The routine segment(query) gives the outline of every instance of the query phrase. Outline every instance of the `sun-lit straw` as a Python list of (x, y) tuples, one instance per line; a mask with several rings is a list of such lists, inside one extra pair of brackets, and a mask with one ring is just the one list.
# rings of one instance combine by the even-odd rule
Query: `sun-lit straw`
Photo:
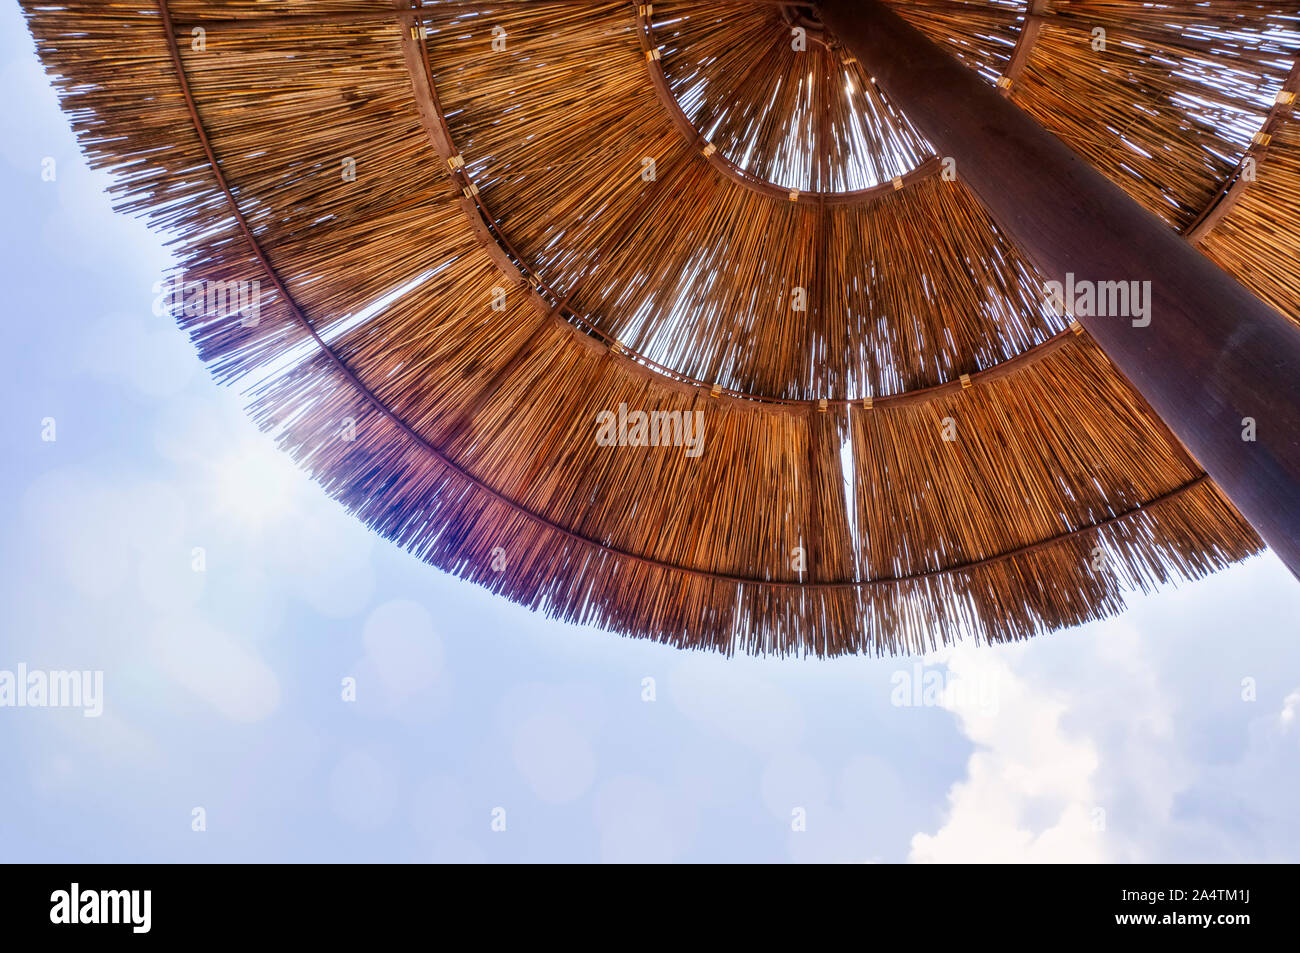
[[(934, 152), (872, 86), (868, 69), (815, 42), (804, 55), (789, 48), (790, 28), (776, 4), (656, 2), (642, 29), (632, 2), (432, 4), (403, 19), (388, 1), (247, 2), (169, 1), (175, 55), (155, 1), (22, 0), (33, 32), (92, 163), (116, 172), (118, 208), (145, 215), (174, 240), (186, 281), (260, 281), (259, 322), (210, 313), (177, 316), (218, 378), (249, 390), (255, 420), (366, 524), (429, 562), (551, 616), (691, 648), (768, 653), (917, 653), (960, 639), (1013, 640), (1120, 612), (1125, 591), (1200, 576), (1259, 551), (1259, 539), (1097, 348), (1046, 305), (1040, 278), (959, 181), (936, 173), (895, 182)], [(1058, 2), (1007, 93), (1178, 229), (1188, 230), (1231, 178), (1288, 76), (1296, 40), (1283, 4)], [(1201, 247), (1291, 317), (1297, 315), (1300, 151), (1289, 117), (1276, 128), (1256, 186), (1239, 193)], [(1017, 46), (1022, 3), (923, 0), (898, 7), (995, 81)], [(598, 445), (597, 416), (620, 407), (703, 414), (704, 449)], [(688, 140), (651, 78), (657, 68), (701, 138)], [(1093, 24), (1108, 27), (1113, 58), (1102, 62), (1088, 47)], [(432, 84), (438, 116), (416, 102), (420, 84)], [(868, 190), (851, 201), (816, 193)]]

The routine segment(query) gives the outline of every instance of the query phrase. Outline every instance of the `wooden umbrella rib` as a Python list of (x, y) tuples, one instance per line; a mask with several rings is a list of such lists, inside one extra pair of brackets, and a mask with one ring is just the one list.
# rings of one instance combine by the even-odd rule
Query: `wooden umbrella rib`
[[(171, 20), (168, 27), (169, 42), (175, 44), (174, 27), (235, 27), (298, 24), (312, 25), (361, 23), (393, 25), (395, 19), (402, 28), (403, 51), (422, 125), (435, 152), (441, 157), (461, 191), (457, 202), (477, 242), (510, 283), (522, 291), (539, 314), (586, 349), (608, 355), (621, 369), (689, 398), (705, 397), (728, 409), (799, 416), (820, 405), (820, 398), (802, 399), (758, 395), (716, 385), (679, 372), (623, 344), (566, 305), (570, 296), (560, 294), (529, 266), (495, 222), (457, 147), (439, 100), (422, 31), (413, 36), (413, 28), (424, 11), (401, 0), (394, 0), (394, 10), (385, 14), (333, 14), (238, 18), (221, 20), (199, 19)], [(1011, 370), (1038, 362), (1070, 343), (1071, 334), (1065, 329), (1003, 361), (969, 374), (971, 383), (985, 383), (1007, 376)], [(873, 397), (871, 407), (916, 405), (962, 390), (960, 378), (924, 387)], [(862, 402), (851, 398), (826, 398), (827, 407), (846, 408)], [(837, 193), (814, 193), (830, 205)], [(940, 163), (936, 156), (928, 161), (936, 172)], [(887, 183), (879, 189), (892, 192), (893, 186)], [(920, 173), (925, 165), (908, 174)]]
[(1047, 0), (1029, 0), (1016, 44), (998, 85), (1004, 95), (1009, 95), (1013, 85), (1027, 64), (1031, 54), (1044, 25)]
[[(459, 203), (477, 240), (510, 281), (525, 290), (536, 309), (548, 314), (555, 325), (571, 333), (587, 348), (607, 352), (621, 368), (632, 371), (672, 391), (691, 397), (706, 396), (732, 409), (801, 415), (820, 405), (820, 399), (777, 398), (722, 388), (715, 394), (714, 384), (682, 374), (624, 345), (564, 304), (566, 298), (550, 287), (540, 275), (530, 269), (497, 226), (456, 144), (438, 96), (423, 34), (403, 29), (402, 45), (420, 118), (433, 148), (447, 165), (462, 194)], [(1004, 377), (1014, 369), (1040, 361), (1071, 342), (1071, 333), (1065, 329), (1009, 359), (968, 375), (972, 383), (984, 383)], [(917, 389), (874, 397), (872, 407), (888, 406), (899, 407), (925, 402), (963, 389), (960, 378)], [(826, 398), (827, 407), (847, 408), (861, 401), (850, 398)], [(553, 306), (540, 294), (542, 290), (559, 305)], [(417, 15), (422, 11), (403, 9), (398, 12)]]
[[(1300, 60), (1295, 60), (1259, 131), (1239, 162), (1201, 212), (1182, 232), (1193, 245), (1200, 244), (1236, 206), (1253, 183), (1245, 174), (1247, 163), (1253, 160), (1257, 170), (1268, 155), (1272, 137), (1278, 127), (1292, 113), (1294, 97), (1300, 93)], [(998, 87), (1004, 96), (1010, 96), (1013, 86), (1027, 66), (1034, 47), (1051, 14), (1047, 11), (1047, 0), (1029, 0), (1017, 41)], [(1123, 31), (1137, 39), (1152, 39), (1140, 31)], [(1203, 52), (1208, 51), (1202, 45), (1195, 45), (1190, 48)], [(1064, 21), (1069, 17), (1056, 14)]]
[(1254, 138), (1240, 162), (1200, 215), (1186, 230), (1185, 235), (1191, 243), (1197, 244), (1204, 240), (1238, 203), (1252, 184), (1252, 180), (1245, 176), (1247, 163), (1253, 161), (1257, 170), (1267, 157), (1272, 138), (1277, 128), (1291, 113), (1295, 96), (1300, 92), (1300, 58), (1294, 63), (1258, 134)]
[(1184, 483), (1146, 502), (1136, 505), (1128, 510), (1083, 526), (989, 557), (899, 577), (877, 577), (857, 583), (838, 583), (824, 584), (834, 587), (840, 587), (872, 583), (899, 582), (952, 573), (1001, 562), (1019, 556), (1038, 551), (1075, 536), (1096, 531), (1178, 498), (1209, 480), (1208, 475), (1202, 471)]
[[(939, 149), (961, 162), (963, 179), (1039, 273), (1060, 278), (1076, 273), (1120, 282), (1145, 281), (1152, 290), (1148, 307), (1161, 316), (1148, 330), (1133, 331), (1127, 321), (1113, 321), (1094, 311), (1081, 316), (1098, 346), (1154, 413), (1162, 417), (1239, 513), (1297, 575), (1300, 571), (1300, 446), (1293, 437), (1300, 425), (1294, 373), (1300, 366), (1300, 336), (1293, 321), (1246, 285), (1250, 264), (1234, 270), (1241, 280), (1206, 257), (1098, 164), (1091, 163), (1033, 115), (1000, 96), (987, 82), (881, 0), (822, 0), (822, 15), (844, 46), (872, 64), (881, 85)], [(1268, 414), (1276, 424), (1243, 461), (1239, 429), (1244, 414)], [(1160, 149), (1152, 149), (1151, 166), (1159, 167)]]
[[(277, 28), (325, 25), (365, 25), (386, 26), (391, 24), (391, 15), (383, 10), (351, 13), (260, 15), (245, 17), (226, 17), (200, 18), (179, 16), (172, 18), (173, 25), (186, 29), (200, 27), (210, 30), (240, 29), (250, 26)], [(539, 0), (498, 0), (490, 5), (483, 0), (436, 0), (437, 8), (471, 8), (487, 6), (523, 6)], [(729, 0), (740, 5), (783, 6), (787, 0)], [(591, 0), (544, 0), (551, 5), (569, 5), (578, 6), (589, 3)]]
[(990, 557), (904, 576), (835, 582), (806, 582), (760, 579), (677, 565), (621, 549), (573, 530), (535, 512), (497, 490), (453, 461), (401, 418), (368, 387), (357, 373), (330, 347), (294, 300), (255, 236), (225, 178), (200, 117), (179, 50), (166, 0), (156, 0), (165, 33), (168, 51), (194, 131), (215, 180), (247, 245), (289, 310), (335, 368), (381, 414), (443, 466), (503, 506), (575, 542), (601, 550), (615, 557), (662, 570), (734, 585), (790, 589), (852, 589), (871, 585), (899, 583), (974, 569), (1033, 552), (1079, 534), (1091, 532), (1174, 499), (1207, 481), (1204, 473), (1155, 498), (1122, 513)]
[[(181, 29), (203, 28), (208, 31), (223, 31), (249, 28), (278, 29), (316, 26), (355, 25), (382, 27), (391, 27), (393, 15), (386, 11), (372, 11), (370, 12), (318, 14), (259, 15), (244, 17), (174, 17), (171, 22), (174, 27)], [(469, 5), (471, 0), (462, 0), (463, 5)]]
[[(1242, 175), (1248, 158), (1261, 165), (1270, 150), (1268, 138), (1291, 111), (1291, 103), (1275, 101), (1261, 127), (1260, 134), (1247, 150), (1242, 159), (1202, 211), (1184, 231), (1187, 239), (1199, 244), (1238, 203), (1252, 183)], [(391, 17), (385, 12), (310, 14), (221, 18), (173, 18), (173, 25), (184, 29), (199, 27), (210, 30), (295, 27), (323, 25), (390, 25)], [(1004, 95), (1010, 95), (1012, 84), (1022, 75), (1048, 17), (1046, 0), (1029, 0), (1019, 35), (999, 86)], [(676, 127), (694, 148), (703, 148), (708, 143), (695, 128), (669, 89), (660, 61), (647, 56), (647, 66), (654, 89)], [(708, 161), (729, 177), (745, 187), (774, 198), (788, 199), (789, 190), (761, 180), (737, 166), (715, 149), (707, 157)], [(801, 192), (794, 201), (851, 204), (892, 190), (892, 183), (883, 183), (866, 189), (836, 193)], [(654, 48), (652, 25), (641, 4), (637, 4), (638, 36), (644, 52)], [(904, 185), (935, 174), (940, 167), (937, 155), (903, 176)], [(1281, 89), (1283, 93), (1300, 94), (1300, 60), (1295, 63)], [(442, 0), (440, 7), (475, 6), (482, 0)], [(671, 375), (668, 368), (655, 368), (655, 363), (645, 356), (628, 352), (631, 359)], [(405, 24), (420, 14), (416, 9), (398, 9), (396, 15)], [(725, 390), (726, 394), (750, 401), (771, 399)], [(567, 310), (556, 317), (560, 320), (576, 320), (584, 324), (576, 313)], [(709, 387), (703, 382), (678, 378), (696, 387)], [(587, 333), (600, 335), (599, 329), (587, 325)], [(799, 405), (816, 401), (794, 401)], [(518, 278), (527, 281), (521, 271)], [(881, 397), (881, 403), (893, 398)]]
[(796, 190), (764, 180), (740, 167), (716, 148), (706, 149), (711, 144), (696, 128), (671, 91), (660, 60), (654, 53), (657, 49), (647, 4), (638, 4), (636, 15), (638, 40), (645, 55), (646, 68), (654, 91), (673, 124), (692, 149), (723, 175), (746, 189), (776, 201), (808, 204), (847, 205), (860, 204), (936, 175), (940, 171), (941, 163), (938, 156), (931, 156), (915, 168), (902, 175), (900, 185), (890, 180), (862, 189), (838, 192)]
[[(500, 387), (516, 372), (536, 346), (544, 331), (558, 322), (568, 331), (573, 331), (563, 320), (563, 313), (576, 291), (572, 290), (549, 311), (541, 315), (527, 338), (517, 346), (510, 358), (493, 375), (489, 382), (456, 416), (446, 433), (444, 445), (450, 447), (464, 432), (481, 409), (489, 402)], [(620, 235), (625, 224), (642, 211), (650, 196), (655, 195), (667, 177), (657, 180), (639, 201), (623, 212), (611, 232), (616, 236)], [(603, 249), (598, 245), (584, 274), (575, 279), (575, 290), (601, 261)], [(615, 349), (605, 348), (604, 359), (617, 357)]]

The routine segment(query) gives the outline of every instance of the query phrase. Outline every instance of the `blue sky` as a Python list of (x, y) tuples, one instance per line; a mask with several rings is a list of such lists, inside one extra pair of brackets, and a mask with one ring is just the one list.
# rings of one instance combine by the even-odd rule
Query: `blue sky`
[[(181, 332), (150, 309), (168, 257), (157, 235), (110, 210), (105, 177), (85, 168), (14, 5), (0, 7), (0, 178), (6, 330), (0, 470), (0, 667), (104, 671), (104, 715), (91, 719), (74, 709), (0, 708), (0, 861), (966, 861), (1300, 860), (1294, 793), (1300, 786), (1300, 587), (1270, 553), (1202, 582), (1135, 599), (1127, 616), (1004, 648), (963, 647), (924, 659), (758, 660), (687, 653), (546, 620), (428, 567), (367, 531), (276, 451), (242, 414), (239, 393), (213, 385)], [(949, 689), (936, 701), (908, 690), (918, 674)], [(357, 701), (343, 701), (342, 679), (356, 679)], [(55, 419), (55, 441), (41, 439), (45, 419)], [(203, 548), (206, 571), (193, 571), (194, 548)], [(41, 179), (45, 159), (54, 159), (55, 181)], [(203, 808), (206, 830), (193, 830), (194, 808)]]

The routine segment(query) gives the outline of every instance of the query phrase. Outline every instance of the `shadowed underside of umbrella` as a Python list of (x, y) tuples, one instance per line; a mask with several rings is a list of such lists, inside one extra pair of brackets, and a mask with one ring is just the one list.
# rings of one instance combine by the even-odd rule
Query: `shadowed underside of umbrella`
[[(795, 6), (750, 2), (393, 3), (389, 2), (24, 2), (32, 31), (92, 162), (115, 171), (120, 209), (143, 214), (174, 238), (186, 283), (259, 282), (256, 321), (229, 308), (178, 308), (177, 316), (218, 378), (246, 388), (256, 421), (367, 525), (433, 564), (550, 615), (686, 647), (769, 653), (918, 653), (961, 638), (1010, 641), (1119, 612), (1125, 591), (1200, 576), (1259, 551), (1259, 537), (1078, 325), (1046, 305), (1041, 277), (860, 64)], [(1290, 112), (1297, 38), (1293, 3), (930, 1), (896, 7), (1276, 309), (1297, 319), (1300, 143)], [(678, 445), (638, 446), (638, 411)], [(1096, 27), (1107, 31), (1109, 55), (1090, 53)], [(617, 419), (622, 446), (598, 438)]]

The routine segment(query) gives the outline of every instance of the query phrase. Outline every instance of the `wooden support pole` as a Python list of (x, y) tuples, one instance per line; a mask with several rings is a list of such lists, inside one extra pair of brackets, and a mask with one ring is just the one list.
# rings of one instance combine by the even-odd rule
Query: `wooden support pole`
[(1098, 315), (1064, 302), (1111, 360), (1162, 418), (1282, 561), (1300, 578), (1300, 328), (1260, 300), (1013, 103), (878, 0), (823, 0), (820, 7), (824, 24), (862, 64), (942, 156), (954, 158), (957, 174), (1047, 279), (1082, 293), (1102, 291), (1105, 298), (1133, 288), (1146, 293), (1147, 314)]

